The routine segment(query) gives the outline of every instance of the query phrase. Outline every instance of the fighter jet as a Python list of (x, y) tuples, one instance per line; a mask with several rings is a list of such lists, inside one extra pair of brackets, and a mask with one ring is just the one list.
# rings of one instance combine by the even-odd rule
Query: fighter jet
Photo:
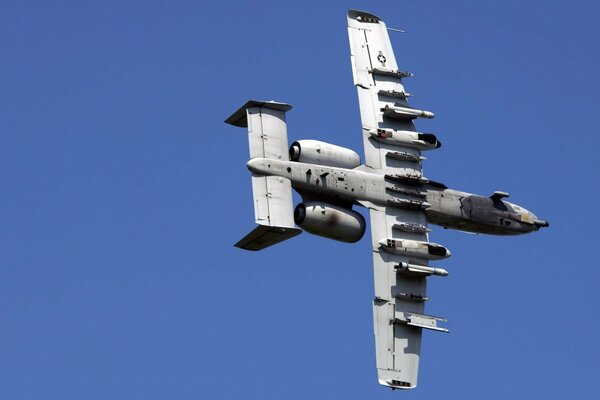
[[(365, 157), (363, 165), (356, 151), (317, 140), (297, 140), (288, 148), (286, 114), (292, 107), (288, 104), (271, 101), (249, 101), (224, 121), (235, 126), (248, 128), (250, 159), (246, 164), (251, 173), (256, 227), (235, 245), (245, 250), (260, 250), (300, 234), (303, 229), (312, 234), (343, 242), (354, 243), (363, 237), (367, 225), (364, 217), (352, 208), (358, 206), (366, 207), (370, 214), (375, 290), (373, 309), (378, 377), (379, 383), (394, 389), (412, 389), (417, 385), (422, 329), (449, 332), (440, 325), (446, 319), (425, 314), (427, 276), (447, 276), (448, 272), (439, 266), (429, 265), (430, 261), (445, 259), (452, 253), (445, 246), (428, 241), (428, 223), (468, 232), (499, 235), (517, 235), (536, 231), (550, 224), (524, 208), (506, 201), (509, 193), (498, 191), (489, 196), (481, 196), (448, 188), (443, 184), (427, 178), (422, 174), (423, 152), (440, 148), (441, 142), (433, 133), (421, 133), (415, 126), (415, 120), (434, 118), (433, 112), (411, 107), (408, 102), (410, 95), (405, 89), (404, 80), (413, 75), (398, 68), (385, 23), (376, 15), (351, 9), (347, 16), (354, 84), (358, 92)], [(300, 194), (302, 202), (293, 208), (291, 188)]]

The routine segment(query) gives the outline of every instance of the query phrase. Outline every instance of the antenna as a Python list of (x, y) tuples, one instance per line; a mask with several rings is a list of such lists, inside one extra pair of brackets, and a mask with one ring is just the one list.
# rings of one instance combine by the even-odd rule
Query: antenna
[(407, 33), (407, 31), (403, 29), (390, 28), (388, 27), (387, 26), (387, 30), (395, 32), (406, 33)]

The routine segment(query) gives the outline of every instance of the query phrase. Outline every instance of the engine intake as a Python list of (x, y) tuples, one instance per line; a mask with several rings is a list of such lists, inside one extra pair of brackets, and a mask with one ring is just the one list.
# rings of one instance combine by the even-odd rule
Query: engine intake
[(335, 167), (351, 169), (358, 167), (360, 164), (360, 158), (357, 153), (350, 149), (320, 141), (314, 140), (300, 140), (292, 143), (289, 150), (290, 160), (300, 162)]
[(316, 235), (335, 240), (348, 243), (354, 243), (361, 239), (365, 232), (366, 226), (364, 217), (359, 213), (352, 210), (320, 202), (309, 202), (298, 204), (294, 212), (294, 222), (307, 232)]

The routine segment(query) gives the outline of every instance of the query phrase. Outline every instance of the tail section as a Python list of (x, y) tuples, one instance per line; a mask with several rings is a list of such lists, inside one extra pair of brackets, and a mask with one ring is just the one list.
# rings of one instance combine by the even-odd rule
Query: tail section
[[(290, 180), (284, 177), (256, 174), (252, 173), (252, 184), (255, 214), (255, 222), (259, 225), (235, 245), (240, 248), (253, 251), (262, 249), (288, 239), (301, 233), (301, 229), (296, 228), (294, 223), (291, 184)], [(287, 129), (285, 113), (293, 107), (284, 103), (256, 101), (250, 100), (228, 118), (225, 122), (235, 126), (248, 128), (250, 159), (259, 158), (287, 159), (288, 155)]]

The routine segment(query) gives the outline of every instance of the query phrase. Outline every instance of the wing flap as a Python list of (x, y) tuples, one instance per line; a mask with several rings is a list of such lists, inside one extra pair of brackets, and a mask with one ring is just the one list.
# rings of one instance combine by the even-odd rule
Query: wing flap
[(252, 174), (252, 185), (255, 214), (255, 222), (259, 224), (286, 227), (294, 227), (293, 211), (293, 202), (291, 190), (291, 181), (287, 178), (275, 176), (268, 176), (257, 174)]

